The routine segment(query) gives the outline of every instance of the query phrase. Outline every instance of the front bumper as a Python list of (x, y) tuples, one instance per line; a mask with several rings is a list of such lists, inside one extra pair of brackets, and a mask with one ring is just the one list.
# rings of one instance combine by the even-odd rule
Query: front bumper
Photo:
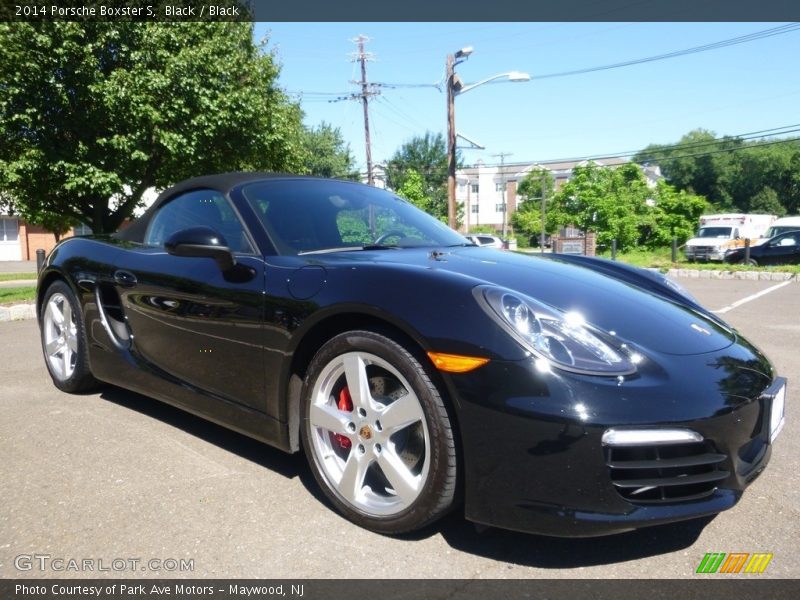
[(685, 255), (688, 260), (705, 261), (724, 261), (726, 254), (726, 249), (710, 246), (687, 246), (685, 249)]
[[(785, 380), (773, 377), (771, 365), (753, 348), (742, 341), (718, 353), (682, 357), (661, 355), (658, 366), (652, 363), (620, 385), (611, 378), (580, 376), (558, 372), (538, 373), (532, 361), (493, 362), (473, 372), (455, 377), (449, 382), (458, 402), (458, 415), (465, 461), (466, 517), (474, 522), (532, 533), (568, 537), (606, 535), (648, 526), (712, 515), (734, 506), (745, 488), (764, 470), (772, 451), (769, 437), (772, 394)], [(693, 446), (667, 449), (664, 457), (680, 464), (706, 462), (703, 466), (635, 471), (619, 467), (620, 454), (613, 455), (602, 436), (609, 429), (661, 429), (677, 427), (694, 432), (703, 438)], [(640, 468), (646, 460), (659, 460), (658, 452), (644, 447), (626, 455)], [(629, 486), (631, 478), (648, 479), (642, 485)], [(665, 486), (654, 485), (659, 476), (671, 482)]]

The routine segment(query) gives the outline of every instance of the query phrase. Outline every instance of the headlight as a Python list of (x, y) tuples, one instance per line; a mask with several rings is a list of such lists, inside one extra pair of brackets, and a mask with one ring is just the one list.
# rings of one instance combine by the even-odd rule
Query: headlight
[(630, 374), (636, 371), (635, 365), (642, 357), (601, 339), (601, 334), (591, 328), (578, 313), (564, 313), (541, 303), (531, 298), (512, 291), (490, 286), (477, 286), (474, 291), (477, 300), (489, 315), (536, 356), (545, 359), (554, 367), (578, 373), (613, 376)]

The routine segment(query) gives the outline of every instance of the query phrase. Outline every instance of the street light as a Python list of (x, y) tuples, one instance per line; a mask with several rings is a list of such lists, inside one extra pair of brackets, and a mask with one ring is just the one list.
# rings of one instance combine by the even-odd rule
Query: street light
[(462, 94), (486, 83), (499, 79), (506, 78), (512, 82), (522, 82), (531, 80), (529, 74), (517, 71), (512, 71), (491, 76), (483, 80), (465, 86), (455, 73), (455, 66), (462, 62), (474, 52), (472, 46), (461, 49), (454, 53), (447, 56), (446, 68), (448, 130), (448, 224), (453, 230), (457, 228), (455, 191), (456, 187), (455, 177), (456, 169), (456, 144), (455, 111), (454, 100), (456, 95)]

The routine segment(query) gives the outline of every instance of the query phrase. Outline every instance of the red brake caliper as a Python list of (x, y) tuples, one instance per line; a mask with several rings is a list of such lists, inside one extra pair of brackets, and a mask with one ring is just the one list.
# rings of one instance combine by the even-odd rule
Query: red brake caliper
[[(353, 405), (351, 396), (347, 387), (345, 387), (340, 391), (337, 405), (340, 411), (351, 412), (353, 411)], [(351, 440), (346, 436), (342, 434), (333, 434), (335, 441), (344, 449), (351, 449)]]

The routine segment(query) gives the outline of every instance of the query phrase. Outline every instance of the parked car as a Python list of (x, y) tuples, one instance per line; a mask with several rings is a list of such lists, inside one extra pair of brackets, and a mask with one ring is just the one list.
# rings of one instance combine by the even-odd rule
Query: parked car
[[(536, 248), (540, 247), (539, 241), (542, 234), (535, 234), (529, 237), (529, 242), (530, 246)], [(548, 248), (552, 247), (552, 237), (549, 233), (544, 236), (544, 247)]]
[(729, 251), (726, 255), (726, 262), (737, 264), (764, 265), (791, 264), (800, 264), (800, 230), (786, 232), (773, 237), (764, 242), (749, 249), (749, 260), (746, 260), (746, 248), (739, 248)]
[[(38, 278), (37, 305), (45, 363), (56, 388), (79, 393), (103, 382), (144, 393), (289, 452), (303, 451), (328, 502), (353, 522), (377, 532), (395, 534), (419, 529), (461, 506), (469, 521), (558, 537), (601, 535), (715, 514), (735, 505), (748, 485), (763, 472), (784, 419), (785, 381), (759, 350), (665, 279), (592, 259), (529, 256), (481, 248), (390, 192), (351, 182), (258, 174), (224, 174), (191, 179), (164, 192), (140, 219), (119, 234), (65, 239), (48, 256)], [(140, 460), (154, 449), (139, 448)]]
[(800, 230), (800, 216), (791, 216), (789, 217), (783, 217), (774, 221), (764, 235), (766, 238), (770, 238), (786, 232)]
[(483, 247), (499, 248), (500, 249), (507, 248), (507, 244), (498, 236), (486, 234), (467, 234), (465, 237), (476, 245)]

